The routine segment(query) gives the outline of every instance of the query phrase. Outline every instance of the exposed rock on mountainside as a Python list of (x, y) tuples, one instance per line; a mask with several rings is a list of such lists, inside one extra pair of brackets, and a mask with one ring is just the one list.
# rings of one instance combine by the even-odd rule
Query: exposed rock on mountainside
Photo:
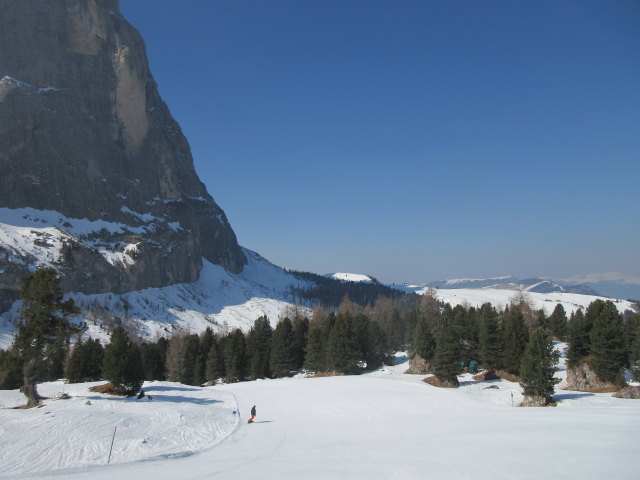
[[(5, 0), (0, 6), (0, 208), (17, 209), (20, 222), (9, 224), (25, 229), (25, 235), (40, 234), (43, 242), (56, 250), (53, 262), (63, 274), (64, 287), (86, 293), (119, 292), (197, 280), (204, 258), (237, 274), (247, 262), (223, 211), (213, 200), (195, 172), (188, 143), (161, 97), (149, 70), (143, 39), (118, 11), (118, 0)], [(0, 290), (13, 295), (17, 289), (16, 279), (39, 262), (5, 242), (0, 242)], [(34, 222), (40, 222), (47, 232), (34, 230)], [(38, 218), (31, 210), (47, 213)], [(80, 231), (78, 223), (90, 225)]]
[(575, 367), (567, 369), (567, 385), (565, 389), (584, 392), (615, 392), (619, 391), (621, 387), (609, 382), (604, 381), (598, 376), (590, 365), (588, 361), (586, 361)]

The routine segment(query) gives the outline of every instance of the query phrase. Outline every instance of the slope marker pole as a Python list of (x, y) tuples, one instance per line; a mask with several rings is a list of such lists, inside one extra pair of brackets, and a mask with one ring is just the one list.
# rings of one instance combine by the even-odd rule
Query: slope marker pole
[(112, 450), (115, 438), (117, 427), (116, 425), (114, 428), (112, 440), (109, 455), (108, 460), (108, 464), (110, 463), (111, 455), (112, 454)]

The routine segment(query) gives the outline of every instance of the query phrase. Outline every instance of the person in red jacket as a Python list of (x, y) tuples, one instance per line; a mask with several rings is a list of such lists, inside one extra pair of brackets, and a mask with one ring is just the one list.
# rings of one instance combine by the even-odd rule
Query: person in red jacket
[(248, 421), (248, 423), (252, 423), (256, 415), (256, 406), (254, 405), (251, 410), (251, 416)]

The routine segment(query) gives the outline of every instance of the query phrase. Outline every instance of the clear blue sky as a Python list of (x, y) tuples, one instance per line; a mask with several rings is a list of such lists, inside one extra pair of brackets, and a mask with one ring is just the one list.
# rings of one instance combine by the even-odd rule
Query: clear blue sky
[(343, 271), (372, 274), (385, 282), (420, 282), (445, 278), (503, 275), (564, 277), (595, 272), (619, 272), (640, 277), (640, 2), (633, 0), (494, 1), (260, 0), (120, 0), (121, 11), (145, 38), (152, 71), (164, 99), (189, 140), (199, 176), (226, 213), (241, 243), (281, 266), (321, 273)]

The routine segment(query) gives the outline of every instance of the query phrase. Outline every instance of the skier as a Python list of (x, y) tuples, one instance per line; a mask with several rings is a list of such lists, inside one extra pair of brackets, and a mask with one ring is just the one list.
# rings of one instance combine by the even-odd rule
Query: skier
[(252, 423), (256, 415), (256, 406), (254, 405), (251, 410), (251, 416), (248, 420), (248, 423)]

